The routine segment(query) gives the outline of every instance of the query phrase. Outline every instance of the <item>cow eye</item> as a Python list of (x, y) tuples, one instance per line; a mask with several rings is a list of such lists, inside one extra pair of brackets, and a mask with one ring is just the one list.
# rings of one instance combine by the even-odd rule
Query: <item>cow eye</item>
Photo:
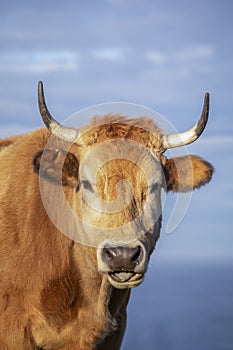
[(93, 192), (93, 188), (91, 184), (88, 180), (83, 180), (82, 183), (84, 189), (88, 190)]

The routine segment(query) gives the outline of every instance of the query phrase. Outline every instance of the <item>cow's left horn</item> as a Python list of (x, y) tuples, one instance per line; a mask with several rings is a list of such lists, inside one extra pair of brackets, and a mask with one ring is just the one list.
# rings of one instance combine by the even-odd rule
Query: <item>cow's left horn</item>
[(203, 108), (201, 116), (198, 122), (195, 126), (188, 130), (187, 131), (175, 134), (164, 135), (162, 140), (164, 149), (167, 149), (176, 147), (189, 144), (195, 141), (202, 133), (205, 128), (206, 125), (208, 120), (209, 110), (209, 93), (206, 93), (205, 95)]
[(57, 137), (65, 141), (73, 143), (74, 142), (80, 140), (80, 135), (78, 131), (74, 129), (66, 127), (63, 126), (54, 119), (51, 115), (46, 105), (45, 100), (43, 87), (43, 83), (39, 80), (38, 87), (38, 102), (40, 113), (45, 124), (45, 125), (50, 132)]

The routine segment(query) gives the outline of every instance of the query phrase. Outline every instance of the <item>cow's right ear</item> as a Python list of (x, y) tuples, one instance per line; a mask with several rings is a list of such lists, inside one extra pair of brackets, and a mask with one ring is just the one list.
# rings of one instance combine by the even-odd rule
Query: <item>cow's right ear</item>
[(34, 156), (33, 161), (33, 166), (34, 172), (38, 174), (44, 178), (52, 182), (60, 185), (62, 180), (62, 185), (72, 187), (78, 187), (78, 177), (79, 163), (75, 155), (69, 152), (65, 152), (64, 150), (52, 150), (46, 149), (40, 151)]
[(212, 165), (208, 162), (200, 157), (193, 155), (188, 155), (182, 156), (163, 160), (163, 168), (166, 181), (166, 190), (176, 192), (184, 192), (191, 191), (200, 187), (206, 184), (211, 180), (213, 173), (214, 169)]

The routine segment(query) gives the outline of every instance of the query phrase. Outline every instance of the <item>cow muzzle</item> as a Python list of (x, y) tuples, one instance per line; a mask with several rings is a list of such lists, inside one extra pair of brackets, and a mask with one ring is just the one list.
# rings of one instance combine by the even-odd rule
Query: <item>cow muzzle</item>
[(108, 274), (108, 278), (111, 285), (117, 288), (123, 289), (124, 288), (132, 288), (137, 286), (143, 281), (146, 270), (147, 265), (146, 260), (146, 252), (144, 247), (141, 243), (137, 241), (130, 245), (126, 244), (113, 244), (110, 242), (106, 242), (99, 247), (97, 255), (98, 264), (99, 272)]

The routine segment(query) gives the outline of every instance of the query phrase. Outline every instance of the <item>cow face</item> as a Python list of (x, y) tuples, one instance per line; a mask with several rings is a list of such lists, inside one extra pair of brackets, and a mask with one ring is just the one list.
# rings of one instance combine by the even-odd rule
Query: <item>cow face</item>
[[(77, 241), (96, 247), (97, 265), (99, 273), (107, 274), (110, 282), (115, 288), (129, 288), (137, 286), (142, 282), (148, 266), (149, 258), (154, 248), (160, 232), (161, 224), (161, 190), (179, 192), (189, 191), (205, 184), (211, 179), (213, 168), (209, 163), (196, 156), (179, 157), (168, 159), (158, 151), (152, 151), (143, 145), (137, 143), (133, 140), (116, 138), (103, 141), (101, 139), (90, 146), (81, 146), (73, 145), (67, 153), (62, 149), (40, 151), (34, 158), (34, 170), (40, 174), (49, 186), (62, 184), (66, 191), (69, 204), (79, 219)], [(122, 124), (115, 124), (115, 136), (122, 128)], [(129, 126), (125, 123), (123, 127), (127, 130)], [(90, 140), (90, 135), (86, 135), (86, 139)], [(105, 125), (106, 133), (109, 125)], [(41, 163), (42, 153), (44, 158)], [(142, 129), (150, 137), (149, 133)], [(67, 221), (66, 216), (62, 220)]]
[(88, 234), (95, 235), (96, 239), (98, 270), (102, 273), (106, 273), (112, 285), (118, 288), (134, 287), (141, 283), (147, 269), (149, 257), (159, 236), (161, 221), (161, 190), (164, 183), (163, 173), (159, 159), (151, 154), (149, 150), (137, 144), (133, 141), (125, 139), (121, 140), (117, 139), (102, 143), (92, 150), (87, 152), (81, 161), (80, 170), (80, 201), (79, 208), (82, 208), (82, 219), (95, 229), (93, 233), (87, 228)]
[[(154, 248), (160, 232), (161, 224), (161, 190), (183, 192), (198, 188), (210, 181), (213, 169), (209, 163), (196, 156), (189, 156), (167, 159), (163, 154), (167, 147), (175, 147), (177, 143), (177, 136), (171, 135), (165, 137), (155, 125), (152, 133), (143, 127), (143, 119), (140, 127), (138, 119), (135, 123), (115, 117), (103, 119), (100, 124), (89, 128), (81, 134), (78, 130), (62, 128), (51, 116), (46, 108), (43, 95), (43, 90), (39, 90), (39, 97), (41, 114), (48, 128), (56, 138), (60, 138), (73, 144), (68, 151), (60, 148), (43, 150), (43, 162), (41, 162), (42, 150), (34, 157), (34, 169), (49, 183), (57, 184), (61, 183), (65, 189), (66, 197), (69, 204), (78, 219), (79, 242), (96, 247), (97, 268), (99, 272), (107, 275), (110, 283), (117, 288), (129, 288), (137, 286), (142, 282), (148, 266), (149, 258)], [(200, 135), (201, 126), (206, 126), (202, 116), (202, 122), (199, 121), (196, 127), (189, 130), (191, 143), (197, 128)], [(187, 135), (182, 134), (181, 139), (187, 140)]]

